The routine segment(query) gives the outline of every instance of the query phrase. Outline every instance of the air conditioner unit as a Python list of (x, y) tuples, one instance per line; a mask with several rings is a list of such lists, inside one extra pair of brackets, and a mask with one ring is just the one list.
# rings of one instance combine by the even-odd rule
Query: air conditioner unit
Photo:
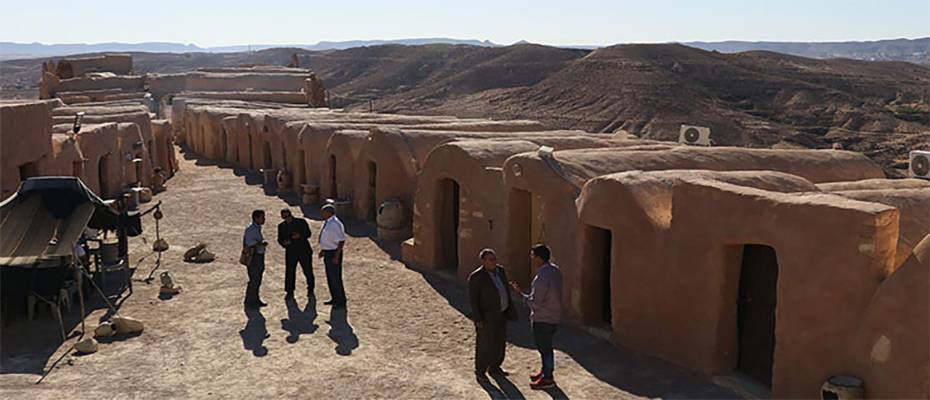
[(930, 179), (930, 151), (913, 150), (909, 154), (909, 175), (913, 177), (926, 179)]
[(710, 136), (711, 132), (710, 128), (706, 127), (689, 125), (681, 125), (680, 131), (679, 142), (685, 144), (703, 146), (711, 146), (712, 144)]

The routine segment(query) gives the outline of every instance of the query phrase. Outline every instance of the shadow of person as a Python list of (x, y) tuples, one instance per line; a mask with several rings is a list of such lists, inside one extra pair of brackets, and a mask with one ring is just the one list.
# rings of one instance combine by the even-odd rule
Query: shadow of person
[(269, 336), (266, 326), (266, 320), (259, 309), (246, 309), (245, 313), (248, 319), (245, 326), (239, 333), (242, 339), (244, 349), (251, 350), (254, 356), (261, 357), (267, 355), (268, 350), (263, 343)]
[(492, 379), (496, 382), (500, 389), (508, 399), (525, 399), (525, 397), (519, 389), (505, 376), (501, 375), (491, 374)]
[(481, 379), (483, 380), (478, 380), (478, 384), (485, 390), (491, 399), (507, 399), (507, 395), (500, 389), (492, 384), (489, 380)]
[(566, 400), (569, 398), (565, 392), (561, 390), (560, 386), (555, 386), (544, 390), (552, 399), (557, 400)]
[(353, 329), (347, 320), (347, 309), (334, 309), (331, 311), (330, 320), (326, 322), (331, 326), (327, 336), (336, 343), (336, 353), (343, 356), (351, 355), (352, 350), (356, 349), (359, 344), (358, 338), (355, 334)]
[(289, 343), (297, 343), (301, 334), (312, 334), (318, 329), (318, 325), (314, 323), (317, 316), (316, 305), (316, 299), (311, 296), (302, 312), (295, 299), (287, 299), (285, 303), (287, 308), (287, 318), (281, 319), (281, 328), (290, 333), (285, 340)]

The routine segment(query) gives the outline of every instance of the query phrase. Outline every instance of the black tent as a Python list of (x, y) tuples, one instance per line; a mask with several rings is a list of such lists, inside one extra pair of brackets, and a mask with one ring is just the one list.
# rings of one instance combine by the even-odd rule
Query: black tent
[(12, 196), (0, 203), (0, 272), (4, 299), (34, 291), (41, 294), (55, 294), (65, 278), (74, 246), (86, 228), (115, 230), (118, 226), (120, 216), (75, 177), (39, 177), (26, 179)]

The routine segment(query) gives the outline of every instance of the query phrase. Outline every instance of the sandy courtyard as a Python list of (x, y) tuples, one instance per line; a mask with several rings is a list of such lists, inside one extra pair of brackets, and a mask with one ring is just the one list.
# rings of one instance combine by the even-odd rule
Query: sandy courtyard
[[(154, 256), (144, 258), (134, 276), (134, 293), (121, 303), (121, 314), (145, 321), (144, 334), (102, 342), (98, 353), (86, 356), (65, 355), (74, 339), (63, 343), (48, 310), (41, 311), (33, 323), (18, 321), (3, 327), (0, 354), (0, 399), (196, 398), (590, 398), (737, 398), (734, 392), (662, 362), (628, 353), (582, 330), (564, 327), (555, 335), (558, 389), (542, 392), (530, 390), (527, 375), (539, 368), (539, 358), (533, 346), (525, 311), (508, 329), (508, 349), (504, 368), (511, 372), (509, 379), (492, 379), (493, 385), (479, 385), (472, 375), (474, 326), (465, 316), (467, 300), (464, 285), (447, 275), (410, 269), (395, 258), (399, 246), (371, 240), (367, 227), (346, 223), (349, 231), (344, 277), (349, 302), (347, 311), (332, 311), (321, 302), (329, 298), (321, 260), (314, 257), (317, 304), (307, 300), (302, 275), (298, 272), (297, 301), (287, 305), (283, 299), (283, 252), (273, 241), (280, 208), (291, 207), (298, 216), (301, 210), (280, 197), (265, 195), (253, 175), (189, 159), (181, 161), (181, 171), (169, 182), (167, 191), (155, 197), (163, 203), (162, 233), (171, 245), (161, 269), (171, 271), (185, 291), (171, 299), (159, 299), (157, 280), (150, 284), (141, 282), (154, 265)], [(247, 271), (237, 261), (243, 230), (254, 207), (269, 211), (264, 233), (270, 243), (261, 295), (269, 305), (258, 312), (243, 312), (242, 303)], [(206, 265), (181, 262), (183, 251), (199, 241), (207, 242), (219, 259)], [(155, 232), (153, 218), (145, 218), (145, 236), (132, 239), (132, 263), (150, 251)], [(107, 310), (98, 304), (86, 320), (91, 329)], [(62, 361), (40, 385), (35, 384), (45, 368), (64, 354)], [(304, 207), (315, 235), (321, 226), (317, 212)], [(74, 307), (65, 329), (80, 329), (78, 312)]]

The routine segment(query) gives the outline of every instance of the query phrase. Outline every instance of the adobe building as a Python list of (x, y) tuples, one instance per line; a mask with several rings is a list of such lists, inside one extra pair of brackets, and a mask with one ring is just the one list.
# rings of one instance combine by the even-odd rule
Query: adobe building
[(52, 156), (50, 157), (45, 169), (46, 175), (67, 176), (72, 176), (84, 179), (84, 167), (85, 159), (74, 134), (52, 133)]
[(154, 143), (153, 147), (154, 153), (153, 163), (154, 167), (161, 169), (165, 175), (165, 178), (171, 178), (178, 170), (178, 163), (174, 145), (172, 126), (169, 120), (162, 119), (151, 121), (153, 132)]
[(52, 157), (52, 123), (51, 110), (54, 104), (48, 101), (2, 101), (0, 105), (0, 162), (2, 162), (2, 175), (0, 175), (0, 198), (6, 198), (15, 193), (21, 181), (30, 177), (46, 175), (44, 164)]
[(506, 205), (507, 198), (503, 180), (502, 165), (507, 158), (516, 154), (537, 151), (543, 145), (559, 150), (590, 148), (645, 149), (649, 150), (666, 149), (678, 144), (645, 140), (628, 140), (616, 139), (611, 135), (589, 135), (565, 136), (529, 135), (513, 138), (470, 139), (445, 143), (434, 148), (424, 163), (418, 176), (413, 209), (413, 237), (403, 243), (402, 249), (404, 262), (426, 269), (451, 269), (463, 280), (473, 270), (478, 252), (485, 247), (498, 247), (504, 242)]
[[(371, 129), (371, 134), (359, 151), (355, 163), (354, 193), (356, 198), (352, 199), (353, 214), (365, 220), (372, 220), (371, 216), (376, 214), (377, 207), (387, 200), (397, 201), (405, 209), (404, 225), (409, 230), (417, 175), (430, 152), (437, 146), (444, 143), (462, 139), (515, 138), (550, 136), (554, 137), (585, 135), (580, 131), (514, 131), (503, 124), (503, 131), (422, 130), (418, 128), (412, 129), (380, 127)], [(451, 122), (448, 129), (454, 129), (461, 126)]]
[(150, 154), (146, 145), (152, 140), (152, 136), (146, 136), (138, 124), (132, 123), (118, 123), (117, 130), (119, 141), (120, 166), (122, 173), (121, 178), (121, 182), (124, 189), (137, 186), (146, 187), (150, 187), (152, 178), (150, 172), (152, 169)]
[(103, 199), (114, 198), (122, 193), (122, 184), (120, 160), (120, 143), (117, 123), (85, 124), (75, 138), (85, 160), (82, 180), (86, 186)]
[(343, 200), (354, 198), (354, 170), (359, 151), (367, 139), (370, 133), (368, 129), (341, 129), (332, 135), (326, 145), (324, 151), (320, 156), (320, 170), (319, 193), (321, 198), (327, 198)]
[(503, 165), (504, 180), (507, 191), (507, 233), (502, 247), (507, 250), (504, 256), (505, 265), (509, 266), (512, 277), (522, 284), (527, 285), (532, 275), (525, 252), (533, 242), (546, 242), (552, 247), (554, 261), (563, 266), (565, 277), (565, 312), (569, 320), (580, 321), (584, 319), (581, 297), (583, 290), (577, 268), (570, 267), (580, 265), (580, 251), (591, 239), (584, 237), (582, 227), (577, 217), (576, 199), (585, 181), (598, 176), (618, 172), (638, 170), (646, 171), (688, 169), (729, 170), (765, 170), (792, 173), (816, 183), (885, 177), (881, 168), (861, 154), (828, 150), (775, 150), (720, 147), (708, 148), (682, 146), (670, 149), (655, 151), (620, 151), (608, 149), (574, 150), (558, 151), (548, 155), (525, 153), (510, 157)]
[(150, 186), (152, 181), (153, 162), (156, 158), (156, 146), (152, 123), (151, 115), (145, 107), (140, 105), (80, 104), (55, 107), (53, 111), (53, 118), (56, 132), (66, 132), (71, 130), (77, 113), (84, 112), (82, 122), (86, 124), (116, 122), (120, 124), (117, 128), (118, 147), (113, 153), (119, 157), (119, 164), (120, 178), (117, 188), (124, 189), (137, 183), (145, 187)]
[(768, 171), (717, 172), (688, 170), (666, 171), (631, 171), (593, 178), (585, 184), (577, 201), (584, 247), (577, 267), (563, 266), (563, 271), (574, 269), (579, 288), (570, 299), (580, 306), (584, 323), (610, 325), (616, 342), (637, 352), (653, 355), (708, 375), (724, 375), (736, 370), (772, 388), (773, 398), (816, 398), (824, 381), (833, 375), (852, 375), (865, 379), (866, 398), (927, 397), (928, 263), (920, 264), (911, 251), (897, 264), (902, 216), (916, 212), (922, 220), (930, 219), (930, 189), (904, 189), (923, 191), (924, 209), (905, 211), (881, 202), (863, 201), (823, 192), (801, 176)]

